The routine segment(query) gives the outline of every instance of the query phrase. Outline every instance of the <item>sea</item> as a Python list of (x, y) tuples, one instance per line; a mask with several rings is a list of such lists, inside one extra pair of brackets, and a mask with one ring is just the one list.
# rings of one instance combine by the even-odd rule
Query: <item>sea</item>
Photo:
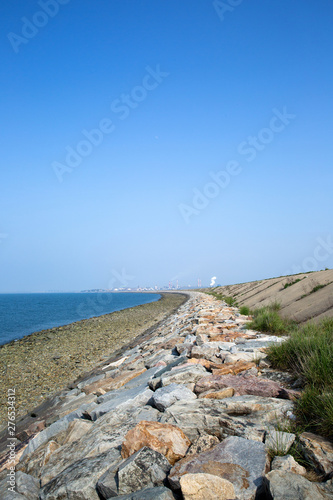
[(0, 345), (16, 340), (35, 332), (69, 324), (77, 321), (106, 314), (159, 300), (162, 295), (155, 293), (139, 293), (124, 292), (118, 293), (40, 293), (0, 294)]

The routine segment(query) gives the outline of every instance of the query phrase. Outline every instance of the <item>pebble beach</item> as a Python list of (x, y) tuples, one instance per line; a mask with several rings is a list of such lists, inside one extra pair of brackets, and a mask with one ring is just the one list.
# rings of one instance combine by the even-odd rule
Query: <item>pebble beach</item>
[(185, 295), (173, 293), (163, 293), (161, 299), (156, 302), (150, 303), (73, 323), (63, 326), (37, 332), (16, 341), (0, 346), (0, 384), (8, 390), (2, 392), (0, 414), (0, 429), (4, 427), (7, 410), (5, 397), (9, 388), (15, 388), (16, 394), (16, 414), (17, 418), (21, 417), (91, 368), (152, 327), (157, 325), (160, 321), (173, 312), (185, 299)]

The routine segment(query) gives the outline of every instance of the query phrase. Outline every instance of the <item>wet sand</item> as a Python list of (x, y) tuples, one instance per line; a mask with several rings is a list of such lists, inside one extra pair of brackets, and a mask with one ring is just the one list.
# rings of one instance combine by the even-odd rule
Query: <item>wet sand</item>
[(156, 325), (173, 312), (186, 300), (186, 295), (179, 293), (163, 293), (159, 301), (142, 305), (105, 315), (34, 333), (19, 340), (0, 346), (0, 380), (1, 388), (0, 429), (6, 425), (7, 409), (6, 401), (8, 389), (15, 389), (16, 395), (16, 419), (20, 418), (40, 404), (53, 394), (65, 387), (85, 372), (92, 369), (109, 357), (116, 351)]

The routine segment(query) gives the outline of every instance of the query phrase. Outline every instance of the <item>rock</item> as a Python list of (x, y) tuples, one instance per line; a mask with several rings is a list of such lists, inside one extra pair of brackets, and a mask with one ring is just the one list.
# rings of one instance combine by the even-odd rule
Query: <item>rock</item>
[(141, 421), (136, 427), (127, 433), (124, 440), (121, 453), (123, 458), (127, 458), (137, 451), (146, 446), (163, 454), (169, 461), (173, 465), (176, 461), (185, 456), (186, 453), (191, 442), (179, 428), (173, 425), (156, 422)]
[(181, 491), (185, 500), (225, 500), (236, 499), (235, 495), (234, 486), (229, 481), (211, 474), (201, 473), (192, 474), (188, 473), (180, 478)]
[(235, 392), (241, 395), (249, 394), (250, 395), (288, 399), (288, 392), (277, 383), (273, 381), (250, 376), (246, 378), (233, 375), (209, 375), (204, 377), (197, 382), (195, 388), (195, 393), (198, 394), (209, 391), (216, 391), (225, 388), (230, 387), (234, 388)]
[(284, 456), (276, 456), (273, 460), (271, 464), (271, 470), (279, 470), (287, 472), (295, 473), (296, 474), (305, 475), (307, 471), (304, 467), (297, 463), (294, 458), (290, 455), (286, 455)]
[[(112, 449), (120, 447), (127, 432), (142, 420), (156, 420), (159, 414), (158, 410), (148, 406), (146, 407), (132, 408), (122, 412), (121, 408), (105, 415), (96, 421), (84, 437), (79, 441), (63, 445), (50, 456), (49, 461), (41, 470), (37, 467), (30, 473), (36, 477), (42, 477), (42, 485), (50, 481), (68, 467), (74, 463), (89, 457), (95, 457)], [(23, 465), (30, 464), (29, 458)]]
[(203, 393), (199, 395), (200, 398), (217, 399), (222, 399), (231, 397), (234, 395), (235, 391), (233, 388), (226, 388), (219, 391), (215, 391), (206, 393)]
[(163, 486), (152, 488), (146, 488), (137, 492), (126, 495), (121, 495), (117, 497), (120, 500), (174, 500), (175, 498), (171, 490)]
[(55, 451), (60, 448), (60, 444), (53, 440), (51, 440), (38, 448), (27, 458), (21, 463), (18, 464), (17, 469), (28, 474), (36, 475), (36, 471), (41, 471), (42, 468), (49, 462), (50, 458)]
[(208, 450), (220, 442), (218, 438), (215, 436), (210, 435), (205, 433), (202, 433), (201, 435), (196, 438), (190, 447), (188, 452), (186, 456), (188, 456), (203, 452)]
[(308, 460), (317, 468), (320, 473), (329, 474), (333, 472), (333, 444), (326, 439), (318, 435), (312, 434), (314, 433), (305, 432), (300, 435), (299, 440), (305, 455)]
[(96, 407), (96, 409), (92, 411), (91, 416), (92, 420), (96, 420), (105, 414), (113, 410), (121, 408), (124, 410), (128, 408), (133, 407), (143, 406), (147, 404), (150, 400), (153, 393), (150, 389), (140, 386), (129, 390), (124, 389), (119, 391), (105, 394), (100, 398), (105, 398), (108, 396), (107, 400)]
[(208, 336), (202, 333), (198, 333), (196, 336), (196, 342), (197, 346), (201, 346), (206, 343), (208, 342)]
[(252, 500), (259, 494), (263, 486), (263, 478), (265, 473), (266, 459), (265, 446), (261, 443), (233, 436), (226, 439), (221, 443), (217, 445), (210, 450), (194, 456), (187, 457), (176, 464), (172, 469), (168, 478), (170, 484), (173, 489), (179, 489), (181, 477), (189, 473), (193, 474), (202, 473), (211, 474), (230, 481), (233, 485), (235, 490), (236, 496), (244, 500)]
[(78, 440), (88, 432), (93, 424), (92, 423), (92, 422), (80, 419), (74, 419), (69, 425), (67, 431), (66, 430), (66, 435), (62, 443), (63, 444), (70, 443)]
[(255, 367), (255, 363), (251, 362), (239, 361), (238, 362), (229, 364), (230, 363), (225, 363), (218, 368), (212, 371), (213, 375), (222, 375), (231, 374), (235, 375), (243, 371), (248, 370), (254, 367)]
[(118, 493), (123, 494), (131, 493), (146, 487), (162, 486), (171, 467), (169, 461), (160, 453), (147, 447), (144, 447), (132, 455), (120, 465), (117, 473)]
[(177, 402), (170, 407), (159, 417), (159, 421), (172, 424), (178, 426), (192, 442), (202, 433), (207, 433), (218, 437), (223, 438), (229, 435), (235, 435), (261, 441), (262, 441), (268, 428), (272, 428), (281, 420), (285, 420), (285, 414), (293, 405), (292, 401), (270, 398), (265, 398), (257, 396), (246, 395), (219, 400), (209, 399), (200, 399), (189, 401), (185, 403)]
[(96, 488), (96, 484), (98, 480), (110, 466), (114, 466), (121, 462), (120, 452), (114, 448), (105, 453), (92, 458), (86, 458), (71, 465), (65, 469), (43, 487), (42, 492), (40, 496), (40, 500), (56, 500), (64, 499), (75, 500), (79, 498), (81, 500), (100, 500)]
[(22, 456), (22, 459), (28, 456), (40, 446), (48, 441), (61, 432), (66, 431), (71, 421), (82, 416), (84, 412), (84, 409), (79, 409), (58, 420), (45, 429), (34, 437), (29, 443)]
[[(15, 482), (13, 480), (13, 485), (12, 485), (6, 481), (11, 479), (5, 475), (9, 472), (5, 470), (1, 472), (0, 479), (0, 496), (1, 500), (26, 500), (26, 497), (15, 491)], [(14, 491), (10, 491), (9, 492), (8, 487), (13, 487)]]
[(84, 387), (83, 389), (86, 394), (90, 394), (100, 389), (107, 391), (115, 390), (120, 388), (133, 379), (137, 377), (146, 371), (146, 368), (143, 368), (139, 370), (124, 370), (120, 372), (120, 374), (113, 378), (111, 377), (98, 381)]
[(84, 380), (77, 385), (78, 389), (82, 389), (87, 386), (99, 381), (100, 380), (105, 378), (105, 373), (102, 373), (89, 378), (85, 380)]
[(286, 455), (296, 438), (295, 434), (284, 432), (274, 430), (270, 430), (266, 438), (265, 442), (266, 448), (268, 452), (274, 455), (278, 454), (281, 455)]
[(183, 385), (173, 383), (165, 387), (160, 388), (156, 390), (152, 397), (153, 406), (155, 406), (159, 411), (163, 411), (174, 403), (179, 400), (183, 401), (190, 400), (198, 398), (193, 392)]
[(289, 472), (278, 470), (270, 471), (266, 476), (266, 487), (268, 492), (274, 500), (324, 500), (325, 497), (316, 484), (309, 481), (302, 476)]
[(187, 365), (189, 366), (172, 371), (163, 374), (161, 378), (161, 382), (162, 388), (172, 383), (181, 384), (185, 385), (191, 383), (195, 383), (204, 376), (207, 372), (203, 366), (199, 365)]
[(16, 481), (16, 491), (23, 496), (28, 500), (38, 500), (39, 498), (40, 487), (39, 486), (39, 481), (30, 475), (29, 475), (17, 470), (15, 479)]

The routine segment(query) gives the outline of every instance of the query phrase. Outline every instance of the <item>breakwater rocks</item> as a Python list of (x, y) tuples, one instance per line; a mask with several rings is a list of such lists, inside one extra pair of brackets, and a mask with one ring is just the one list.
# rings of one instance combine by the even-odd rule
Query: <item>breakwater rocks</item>
[(295, 440), (295, 435), (281, 430), (288, 420), (293, 419), (293, 401), (298, 393), (292, 389), (290, 376), (271, 369), (264, 349), (273, 342), (280, 342), (284, 340), (244, 329), (248, 318), (240, 315), (237, 309), (204, 294), (191, 292), (189, 300), (139, 343), (102, 365), (58, 395), (36, 414), (33, 422), (29, 418), (18, 436), (15, 494), (8, 492), (8, 457), (3, 456), (0, 477), (0, 495), (2, 499), (55, 500), (96, 500), (116, 497), (129, 500), (208, 499), (268, 499), (281, 500), (333, 498), (332, 474), (333, 464), (333, 446), (318, 436), (308, 433), (300, 434), (298, 441), (311, 467), (321, 476), (320, 482), (309, 482), (309, 472), (288, 453)]

